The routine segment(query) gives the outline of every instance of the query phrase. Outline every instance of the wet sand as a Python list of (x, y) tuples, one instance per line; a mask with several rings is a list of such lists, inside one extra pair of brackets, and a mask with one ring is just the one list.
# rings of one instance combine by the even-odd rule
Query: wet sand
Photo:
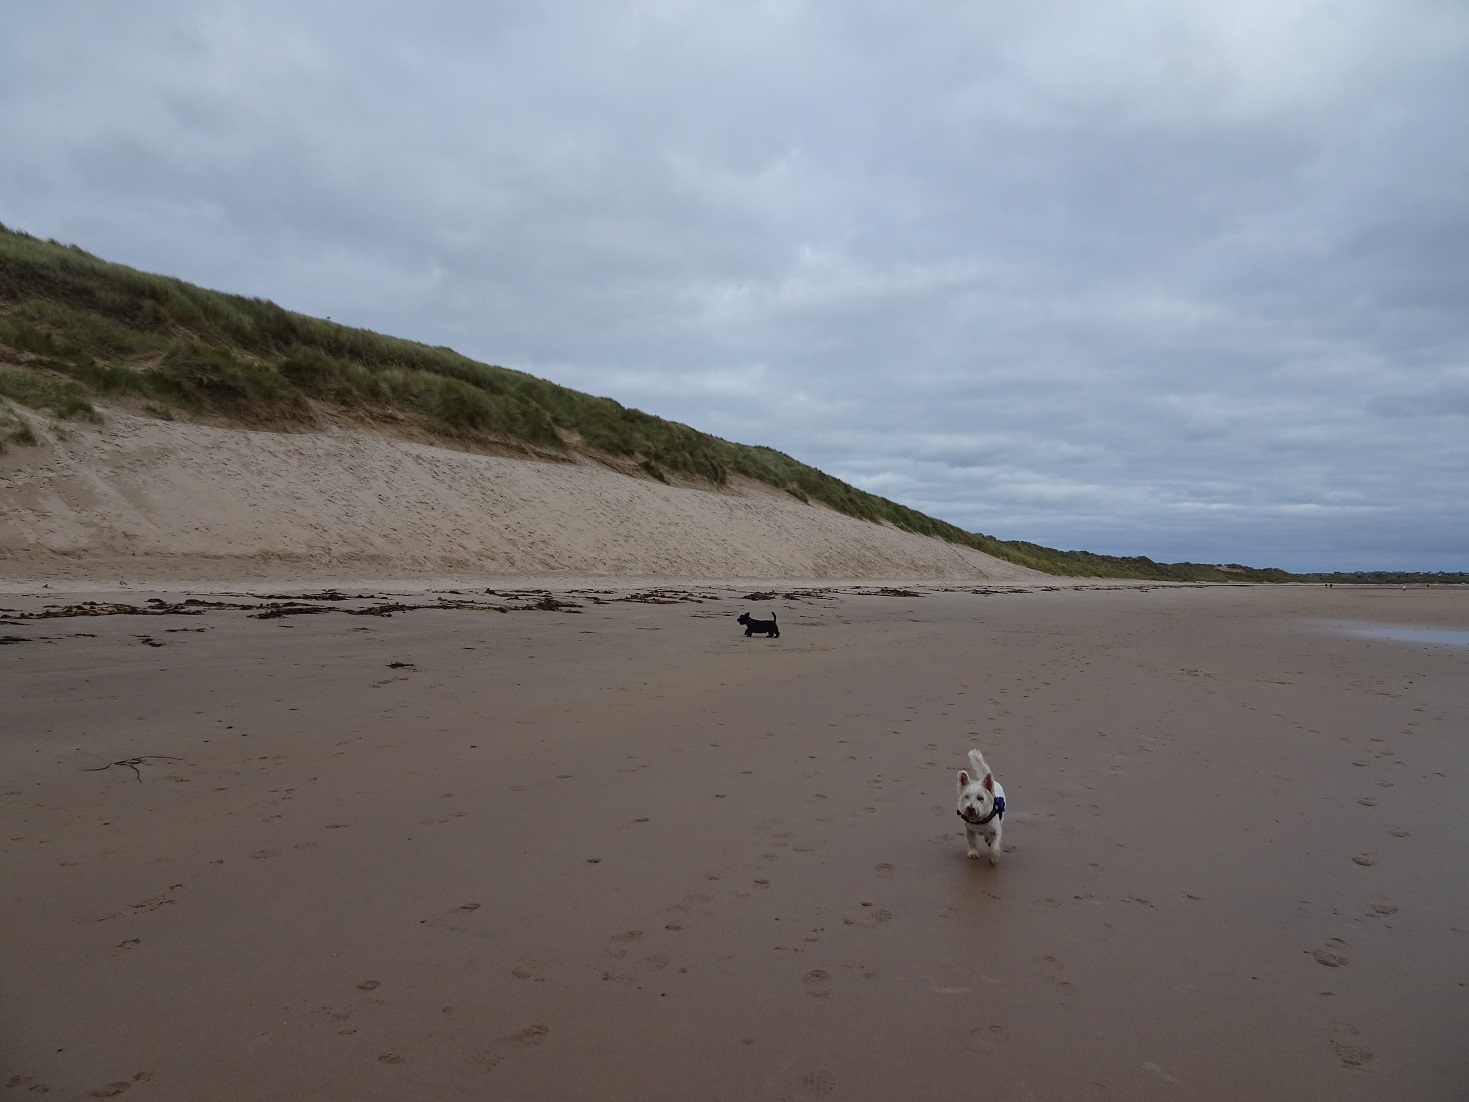
[[(183, 605), (170, 614), (4, 618), (0, 651), (0, 1077), (7, 1097), (170, 1099), (1090, 1099), (1453, 1099), (1469, 1094), (1469, 880), (1462, 874), (1469, 835), (1469, 647), (1402, 643), (1324, 631), (1325, 621), (1469, 628), (1469, 593), (1414, 589), (1037, 587), (827, 591), (750, 603), (735, 588), (693, 587), (630, 603), (625, 589), (556, 594), (549, 610), (537, 594), (471, 595), (481, 606), (349, 615), (343, 611), (432, 601), (381, 590), (314, 615)], [(1010, 799), (1001, 866), (967, 860), (953, 805), (954, 776), (971, 744), (984, 748)], [(732, 617), (776, 609), (781, 639), (745, 639)], [(0, 595), (0, 606), (29, 613), (81, 597)]]

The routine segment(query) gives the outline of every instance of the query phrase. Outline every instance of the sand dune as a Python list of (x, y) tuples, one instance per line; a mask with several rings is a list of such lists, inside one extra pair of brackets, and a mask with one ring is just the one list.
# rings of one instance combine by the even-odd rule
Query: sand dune
[(544, 576), (711, 579), (898, 579), (1024, 581), (1040, 575), (964, 547), (851, 518), (741, 477), (720, 491), (635, 478), (590, 460), (552, 462), (469, 454), (363, 431), (275, 433), (156, 421), (113, 410), (101, 427), (68, 425), (59, 433), (41, 418), (27, 415), (42, 443), (0, 455), (0, 571), (12, 580), (45, 579), (457, 578)]

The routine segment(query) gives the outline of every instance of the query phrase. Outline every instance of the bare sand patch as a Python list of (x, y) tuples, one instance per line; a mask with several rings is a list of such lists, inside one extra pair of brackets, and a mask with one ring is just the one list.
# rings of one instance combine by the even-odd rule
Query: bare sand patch
[(737, 475), (725, 489), (669, 484), (629, 476), (588, 459), (554, 462), (470, 454), (361, 431), (274, 433), (157, 421), (111, 410), (105, 426), (68, 425), (61, 440), (42, 419), (26, 413), (42, 445), (0, 454), (0, 577), (15, 581), (212, 581), (337, 578), (463, 580), (521, 577), (1032, 580), (1037, 573), (967, 548), (853, 518)]

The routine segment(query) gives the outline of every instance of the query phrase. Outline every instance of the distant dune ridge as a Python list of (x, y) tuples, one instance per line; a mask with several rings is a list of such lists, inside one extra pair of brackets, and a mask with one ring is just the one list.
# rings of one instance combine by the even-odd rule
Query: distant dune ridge
[[(423, 527), (424, 513), (385, 516), (361, 487), (338, 489), (322, 507), (298, 501), (288, 492), (267, 509), (262, 491), (213, 471), (205, 481), (219, 499), (193, 524), (199, 486), (183, 487), (172, 472), (159, 476), (170, 490), (103, 472), (76, 476), (48, 506), (23, 508), (34, 527), (0, 550), (14, 564), (58, 543), (80, 554), (134, 554), (146, 542), (149, 555), (225, 556), (238, 561), (278, 554), (308, 562), (351, 555), (387, 565), (412, 561), (576, 564), (578, 570), (623, 563), (664, 571), (745, 569), (827, 577), (900, 569), (918, 578), (992, 573), (995, 559), (1052, 575), (1191, 581), (1290, 581), (1284, 571), (1066, 551), (965, 529), (862, 489), (767, 446), (741, 444), (513, 369), (474, 361), (454, 351), (301, 315), (265, 300), (218, 292), (102, 260), (82, 250), (0, 226), (0, 453), (37, 444), (46, 432), (72, 455), (63, 422), (99, 423), (102, 408), (234, 429), (301, 433), (338, 442), (353, 429), (457, 450), (610, 467), (625, 475), (708, 492), (714, 496), (663, 495), (617, 483), (598, 484), (656, 505), (625, 528), (673, 541), (649, 560), (630, 537), (575, 552), (560, 538), (506, 550), (504, 529), (482, 538), (479, 520), (461, 516), (480, 489), (450, 500), (427, 494), (463, 523), (443, 530)], [(939, 539), (978, 557), (845, 525), (807, 532), (816, 513), (798, 510), (758, 486), (878, 527)], [(786, 510), (745, 531), (732, 501), (778, 502)], [(294, 445), (257, 435), (221, 438), (290, 453)], [(223, 528), (214, 510), (239, 506), (240, 530)], [(44, 494), (27, 474), (27, 492), (0, 481), (0, 494)], [(185, 551), (164, 551), (163, 532), (183, 534)], [(769, 533), (799, 515), (803, 537)], [(346, 522), (327, 533), (318, 521), (323, 509)], [(688, 539), (702, 525), (721, 527), (721, 537)], [(135, 424), (116, 438), (125, 452), (140, 429)], [(332, 469), (333, 452), (300, 461)], [(161, 440), (195, 440), (160, 428)], [(58, 476), (42, 463), (41, 481)], [(356, 520), (365, 504), (373, 523)]]
[(559, 462), (468, 453), (356, 429), (282, 433), (167, 422), (110, 409), (102, 425), (68, 423), (60, 432), (45, 417), (23, 412), (38, 442), (0, 455), (0, 569), (11, 580), (110, 578), (220, 580), (279, 577), (383, 578), (536, 576), (763, 579), (906, 579), (1024, 581), (1044, 575), (966, 547), (847, 516), (752, 480), (734, 476), (723, 488), (680, 485), (631, 476), (584, 457)]
[(737, 443), (512, 369), (472, 360), (454, 351), (301, 315), (268, 301), (214, 291), (104, 261), (82, 250), (0, 226), (0, 560), (12, 578), (130, 574), (147, 559), (153, 579), (201, 580), (245, 569), (283, 575), (351, 570), (369, 578), (526, 574), (722, 578), (997, 580), (1057, 576), (1128, 578), (1184, 582), (1469, 582), (1469, 574), (1360, 573), (1302, 575), (1236, 564), (1172, 563), (1058, 548), (971, 531), (857, 487), (770, 447)]

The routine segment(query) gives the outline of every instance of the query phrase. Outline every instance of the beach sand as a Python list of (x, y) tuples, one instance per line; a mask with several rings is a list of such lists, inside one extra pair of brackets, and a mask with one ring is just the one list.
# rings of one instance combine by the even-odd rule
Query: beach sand
[(10, 408), (31, 427), (38, 444), (0, 452), (0, 581), (219, 582), (361, 578), (498, 583), (512, 577), (693, 578), (923, 579), (1033, 581), (1044, 576), (976, 550), (845, 515), (751, 479), (732, 474), (726, 486), (639, 477), (636, 463), (571, 456), (559, 461), (469, 453), (358, 429), (284, 433), (161, 421), (109, 408), (104, 424), (55, 424), (29, 410)]
[[(1468, 1093), (1469, 880), (1465, 876), (1469, 648), (1388, 642), (1327, 629), (1351, 621), (1469, 628), (1469, 592), (1442, 590), (1083, 586), (842, 588), (745, 601), (739, 588), (686, 586), (628, 602), (629, 591), (441, 595), (480, 606), (348, 616), (343, 610), (438, 601), (425, 593), (297, 602), (333, 612), (274, 616), (195, 604), (154, 616), (7, 617), (0, 649), (0, 929), (0, 1079), (9, 1097), (172, 1099), (1089, 1099), (1459, 1099)], [(954, 806), (954, 778), (970, 745), (981, 746), (1009, 794), (1002, 862), (967, 861)], [(744, 638), (732, 618), (744, 609), (778, 612), (781, 639)], [(78, 601), (80, 594), (8, 595), (0, 603), (23, 614)], [(147, 594), (96, 596), (145, 608)]]

